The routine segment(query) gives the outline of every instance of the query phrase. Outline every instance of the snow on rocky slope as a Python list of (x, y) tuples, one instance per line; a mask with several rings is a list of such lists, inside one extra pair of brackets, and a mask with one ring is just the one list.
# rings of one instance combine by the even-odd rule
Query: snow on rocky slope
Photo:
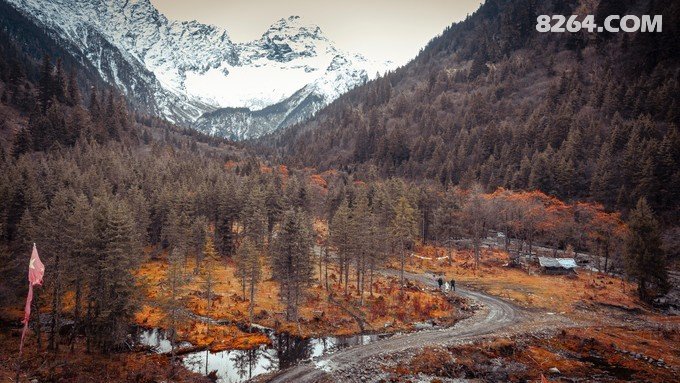
[[(134, 101), (134, 87), (124, 83), (131, 75), (116, 68), (142, 68), (156, 78), (146, 80), (146, 85), (154, 95), (154, 105), (148, 108), (171, 121), (192, 126), (202, 131), (238, 139), (253, 138), (290, 124), (304, 120), (343, 93), (387, 70), (392, 64), (372, 62), (360, 55), (339, 51), (318, 27), (294, 16), (277, 21), (257, 40), (245, 43), (233, 43), (225, 29), (192, 21), (175, 21), (167, 19), (147, 0), (5, 0), (42, 27), (85, 52), (86, 59), (99, 68), (103, 78), (125, 92)], [(107, 47), (115, 46), (118, 64), (101, 65), (103, 55), (112, 56), (101, 44), (102, 38), (108, 42)]]

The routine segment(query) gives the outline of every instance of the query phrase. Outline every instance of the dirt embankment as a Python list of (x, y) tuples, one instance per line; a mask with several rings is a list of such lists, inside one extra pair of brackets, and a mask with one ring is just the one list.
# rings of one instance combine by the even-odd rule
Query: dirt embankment
[(401, 359), (393, 358), (385, 359), (378, 370), (388, 382), (421, 381), (423, 376), (428, 376), (427, 381), (446, 381), (450, 379), (468, 379), (489, 382), (515, 382), (538, 381), (543, 374), (550, 382), (644, 382), (657, 383), (677, 381), (679, 354), (673, 348), (680, 340), (680, 332), (671, 328), (643, 328), (603, 327), (599, 328), (576, 328), (541, 333), (527, 334), (448, 347), (427, 347), (414, 354)]

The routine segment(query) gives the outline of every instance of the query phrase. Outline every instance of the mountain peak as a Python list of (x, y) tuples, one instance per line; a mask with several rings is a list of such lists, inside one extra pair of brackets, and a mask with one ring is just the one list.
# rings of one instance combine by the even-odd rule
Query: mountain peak
[[(124, 7), (128, 5), (143, 4), (141, 5), (149, 6), (153, 7), (150, 0), (126, 0), (123, 6)], [(117, 1), (115, 0), (108, 0), (109, 3), (114, 3)]]
[[(377, 72), (376, 65), (384, 70), (384, 64), (375, 64), (360, 56), (340, 51), (323, 33), (319, 27), (296, 15), (276, 20), (257, 40), (240, 43), (231, 42), (226, 29), (193, 21), (170, 20), (155, 8), (153, 0), (6, 0), (40, 22), (47, 29), (87, 53), (87, 59), (104, 80), (134, 96), (140, 88), (148, 90), (149, 97), (139, 100), (156, 113), (175, 122), (196, 126), (205, 131), (241, 138), (250, 138), (302, 120), (356, 85), (362, 84)], [(219, 114), (207, 114), (201, 123), (196, 122), (201, 115), (221, 108), (248, 108), (251, 112), (224, 110)], [(224, 125), (227, 114), (232, 124)]]
[(261, 39), (269, 39), (273, 40), (277, 39), (288, 38), (297, 41), (303, 38), (310, 38), (316, 40), (327, 40), (320, 28), (316, 24), (309, 23), (299, 16), (295, 15), (283, 18), (273, 23), (263, 35)]

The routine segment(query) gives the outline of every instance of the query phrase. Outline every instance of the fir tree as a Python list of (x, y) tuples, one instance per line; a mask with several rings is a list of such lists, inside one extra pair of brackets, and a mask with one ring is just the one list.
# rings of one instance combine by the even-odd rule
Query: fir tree
[(260, 251), (256, 243), (250, 237), (246, 237), (242, 242), (236, 254), (235, 260), (237, 267), (237, 276), (241, 279), (243, 291), (243, 297), (245, 301), (246, 288), (249, 292), (249, 319), (252, 326), (253, 321), (254, 305), (256, 286), (260, 279), (261, 275), (261, 270)]
[(170, 336), (171, 352), (171, 368), (169, 376), (171, 379), (175, 377), (177, 365), (176, 356), (176, 349), (178, 341), (177, 336), (177, 332), (184, 317), (183, 308), (186, 302), (185, 295), (186, 279), (183, 272), (182, 259), (182, 255), (175, 251), (171, 251), (169, 255), (169, 265), (165, 280), (168, 289), (162, 298), (162, 307), (165, 313), (164, 321), (167, 325)]
[(345, 197), (342, 203), (333, 216), (329, 229), (330, 231), (330, 241), (336, 251), (339, 264), (340, 274), (340, 284), (344, 279), (345, 287), (345, 294), (348, 294), (349, 264), (357, 248), (357, 244), (355, 238), (357, 230), (348, 201)]
[(669, 289), (665, 255), (661, 247), (661, 241), (658, 223), (646, 200), (642, 197), (638, 202), (636, 208), (631, 212), (628, 223), (630, 233), (626, 243), (626, 272), (638, 281), (638, 294), (641, 300), (648, 301), (654, 297), (649, 288), (654, 288), (656, 293), (663, 294)]
[(486, 236), (486, 232), (490, 226), (489, 222), (490, 216), (488, 212), (489, 206), (486, 202), (482, 191), (480, 185), (475, 185), (470, 191), (462, 207), (462, 216), (463, 222), (466, 232), (471, 239), (474, 251), (475, 268), (479, 267), (481, 255), (481, 242)]
[(268, 227), (268, 219), (266, 213), (266, 202), (264, 194), (259, 186), (256, 186), (251, 189), (241, 212), (241, 221), (243, 225), (243, 236), (248, 238), (259, 248), (263, 248), (266, 239)]
[(391, 233), (393, 241), (396, 245), (398, 252), (400, 264), (400, 293), (403, 298), (404, 281), (404, 270), (407, 257), (407, 250), (411, 248), (417, 232), (416, 224), (415, 211), (408, 201), (405, 196), (399, 198), (394, 210), (394, 217), (391, 223)]
[(203, 266), (203, 277), (205, 285), (207, 304), (206, 306), (208, 311), (212, 308), (213, 292), (215, 282), (213, 278), (215, 263), (218, 259), (218, 255), (214, 243), (214, 241), (211, 235), (205, 235), (203, 254), (204, 259)]
[(30, 131), (26, 128), (22, 127), (17, 134), (14, 140), (12, 148), (12, 154), (13, 158), (17, 158), (23, 154), (29, 152), (32, 147), (32, 140)]
[(301, 210), (291, 210), (284, 213), (280, 229), (273, 240), (271, 249), (272, 267), (274, 271), (273, 278), (280, 284), (280, 298), (286, 306), (286, 319), (297, 321), (299, 303), (303, 293), (303, 289), (312, 282), (314, 264), (311, 260), (312, 256), (312, 238), (310, 226), (307, 218)]
[(43, 55), (42, 65), (40, 71), (40, 78), (38, 84), (38, 98), (42, 113), (46, 113), (54, 93), (54, 83), (53, 72), (54, 70), (52, 65), (50, 55)]
[(132, 273), (139, 261), (139, 255), (140, 249), (132, 218), (127, 206), (121, 201), (99, 198), (96, 209), (97, 214), (95, 227), (99, 254), (94, 270), (90, 292), (93, 306), (93, 317), (88, 322), (93, 328), (98, 345), (103, 352), (109, 352), (120, 346), (127, 334), (127, 324), (131, 321), (137, 306), (135, 281)]
[(73, 198), (71, 214), (67, 216), (63, 224), (62, 235), (69, 245), (66, 253), (68, 256), (64, 263), (66, 274), (66, 281), (73, 290), (73, 318), (74, 322), (69, 335), (69, 341), (72, 352), (75, 348), (75, 336), (82, 330), (83, 311), (83, 304), (86, 287), (87, 277), (92, 274), (97, 258), (94, 215), (91, 204), (83, 194)]
[(56, 351), (59, 345), (59, 325), (61, 317), (61, 300), (64, 288), (65, 265), (70, 257), (69, 251), (72, 245), (69, 237), (63, 235), (64, 223), (72, 213), (73, 200), (70, 190), (62, 190), (56, 194), (50, 204), (50, 208), (44, 211), (39, 219), (40, 225), (42, 252), (46, 265), (51, 271), (52, 278), (50, 278), (49, 287), (51, 291), (51, 311), (50, 332), (48, 349)]
[(53, 80), (52, 89), (52, 95), (57, 101), (61, 103), (65, 103), (66, 101), (67, 80), (66, 75), (63, 69), (61, 57), (56, 60), (56, 67)]
[(77, 80), (75, 71), (71, 71), (69, 74), (68, 79), (66, 102), (68, 105), (72, 107), (80, 105), (82, 101), (80, 91)]
[(230, 257), (234, 254), (236, 246), (236, 235), (234, 232), (234, 226), (240, 213), (240, 200), (238, 196), (236, 187), (232, 181), (225, 185), (220, 188), (219, 200), (217, 209), (218, 217), (216, 227), (218, 242), (218, 246), (222, 254)]

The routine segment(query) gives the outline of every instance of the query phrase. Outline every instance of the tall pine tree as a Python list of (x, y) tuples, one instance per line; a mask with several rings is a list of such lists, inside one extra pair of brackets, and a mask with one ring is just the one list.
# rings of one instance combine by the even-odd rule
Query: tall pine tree
[(627, 273), (638, 281), (638, 294), (641, 300), (648, 301), (653, 298), (652, 289), (659, 294), (665, 293), (669, 289), (665, 255), (661, 247), (661, 237), (658, 223), (646, 200), (642, 197), (638, 202), (635, 209), (631, 213), (628, 223), (630, 232), (626, 244), (625, 260)]
[(274, 271), (273, 278), (280, 284), (280, 298), (286, 306), (286, 319), (291, 320), (297, 320), (298, 314), (298, 307), (304, 290), (312, 281), (314, 266), (312, 259), (312, 247), (313, 243), (310, 225), (304, 212), (299, 209), (291, 209), (284, 213), (280, 229), (274, 239), (271, 248), (272, 267)]

